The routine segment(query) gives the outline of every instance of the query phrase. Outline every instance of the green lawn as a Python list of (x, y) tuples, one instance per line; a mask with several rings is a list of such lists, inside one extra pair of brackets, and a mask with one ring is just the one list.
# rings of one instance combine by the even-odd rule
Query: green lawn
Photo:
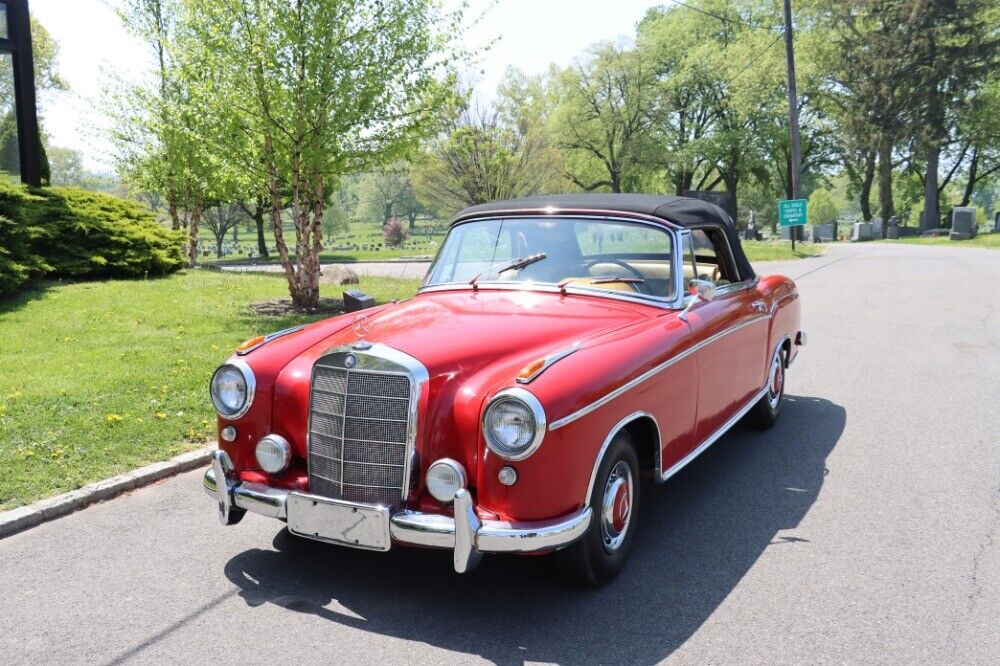
[(918, 245), (936, 245), (958, 247), (975, 247), (995, 249), (1000, 249), (1000, 233), (993, 233), (987, 234), (981, 233), (972, 239), (961, 241), (952, 241), (947, 236), (941, 237), (910, 237), (898, 239), (886, 240), (881, 242), (896, 243), (904, 243)]
[[(187, 271), (168, 278), (145, 281), (113, 281), (70, 284), (50, 283), (0, 304), (0, 469), (0, 510), (9, 509), (196, 448), (214, 436), (215, 422), (206, 387), (212, 371), (243, 339), (309, 320), (305, 317), (257, 317), (248, 310), (248, 303), (288, 294), (283, 277), (233, 275), (202, 271)], [(381, 302), (415, 293), (417, 281), (362, 277), (360, 287)], [(341, 287), (324, 287), (324, 297), (339, 297)]]
[(797, 242), (793, 253), (790, 241), (742, 241), (741, 244), (750, 262), (760, 261), (787, 260), (818, 256), (825, 253), (827, 245), (809, 242)]

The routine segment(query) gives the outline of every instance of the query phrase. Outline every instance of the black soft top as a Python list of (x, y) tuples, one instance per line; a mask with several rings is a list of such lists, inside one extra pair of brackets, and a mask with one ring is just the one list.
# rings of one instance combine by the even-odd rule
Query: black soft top
[(452, 224), (471, 218), (513, 214), (562, 212), (581, 213), (591, 212), (629, 214), (653, 217), (678, 226), (689, 228), (709, 225), (720, 227), (726, 234), (738, 269), (743, 279), (751, 279), (756, 275), (742, 249), (734, 221), (723, 209), (711, 203), (693, 198), (665, 195), (633, 194), (579, 194), (544, 195), (492, 202), (467, 208), (458, 213)]

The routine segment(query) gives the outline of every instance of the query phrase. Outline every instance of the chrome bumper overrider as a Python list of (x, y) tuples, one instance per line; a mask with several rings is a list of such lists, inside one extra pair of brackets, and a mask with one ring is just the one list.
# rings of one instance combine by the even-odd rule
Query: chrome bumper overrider
[[(463, 573), (475, 567), (483, 553), (527, 553), (554, 550), (570, 544), (582, 536), (589, 526), (592, 512), (589, 506), (557, 519), (533, 522), (509, 522), (478, 519), (471, 496), (467, 490), (460, 490), (454, 501), (454, 517), (402, 509), (390, 515), (390, 534), (393, 541), (413, 545), (453, 550), (455, 572)], [(233, 464), (225, 452), (217, 451), (213, 453), (212, 467), (206, 471), (203, 481), (205, 490), (218, 504), (220, 521), (227, 525), (237, 523), (245, 511), (287, 521), (288, 491), (256, 483), (233, 481)], [(221, 476), (226, 482), (220, 485), (217, 481)]]

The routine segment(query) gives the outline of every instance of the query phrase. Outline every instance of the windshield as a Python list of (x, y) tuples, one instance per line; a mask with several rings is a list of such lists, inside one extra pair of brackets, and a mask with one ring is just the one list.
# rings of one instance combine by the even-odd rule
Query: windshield
[(671, 264), (672, 239), (667, 231), (647, 224), (608, 220), (545, 217), (480, 220), (463, 223), (452, 228), (425, 279), (424, 286), (460, 283), (537, 283), (667, 298), (674, 297)]

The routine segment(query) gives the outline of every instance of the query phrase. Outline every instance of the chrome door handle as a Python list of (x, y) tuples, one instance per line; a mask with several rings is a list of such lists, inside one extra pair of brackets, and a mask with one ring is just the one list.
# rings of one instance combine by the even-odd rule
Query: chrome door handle
[(758, 312), (764, 312), (768, 309), (765, 301), (761, 300), (757, 300), (750, 305)]

